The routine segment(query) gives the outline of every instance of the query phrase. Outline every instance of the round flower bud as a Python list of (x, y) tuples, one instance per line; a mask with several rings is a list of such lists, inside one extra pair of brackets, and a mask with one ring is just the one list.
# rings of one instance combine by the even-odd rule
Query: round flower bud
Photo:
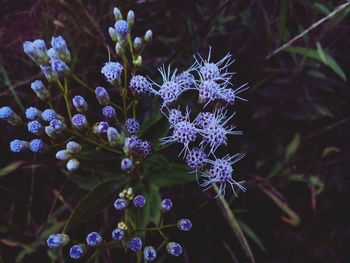
[(61, 134), (66, 128), (66, 126), (61, 120), (57, 119), (54, 119), (50, 121), (50, 126), (54, 129), (57, 134)]
[(152, 144), (149, 142), (145, 140), (138, 140), (136, 144), (134, 149), (135, 151), (140, 157), (145, 158), (149, 157), (152, 153), (153, 151)]
[(179, 243), (173, 242), (169, 242), (166, 247), (168, 253), (173, 256), (180, 256), (182, 253), (182, 247)]
[(133, 165), (132, 160), (131, 160), (128, 158), (124, 158), (121, 162), (121, 169), (127, 171), (125, 170), (129, 170), (131, 169)]
[(73, 97), (72, 101), (74, 106), (78, 112), (83, 113), (87, 111), (88, 109), (88, 105), (85, 99), (81, 96), (76, 96), (74, 97)]
[(119, 9), (116, 7), (114, 7), (113, 12), (116, 22), (117, 21), (123, 18), (121, 13)]
[(152, 40), (153, 36), (153, 32), (151, 30), (147, 30), (144, 37), (145, 41), (146, 42), (150, 42)]
[(127, 153), (135, 149), (135, 148), (139, 142), (140, 140), (134, 135), (133, 135), (129, 137), (126, 137), (124, 143), (123, 150)]
[(172, 208), (173, 204), (171, 200), (169, 199), (163, 199), (161, 202), (160, 206), (160, 210), (162, 213), (166, 213), (167, 212)]
[(78, 259), (82, 257), (86, 252), (86, 250), (85, 245), (81, 244), (75, 244), (77, 245), (73, 245), (70, 249), (70, 257), (73, 259)]
[(134, 40), (133, 45), (135, 51), (139, 51), (140, 50), (142, 45), (142, 41), (140, 37), (136, 37)]
[(116, 118), (116, 111), (113, 106), (107, 105), (109, 106), (105, 106), (102, 110), (102, 113), (104, 117), (108, 119), (112, 119)]
[(66, 150), (61, 150), (57, 152), (56, 153), (55, 157), (60, 160), (67, 160), (71, 158), (72, 156), (72, 155), (69, 151), (65, 149)]
[(29, 132), (39, 136), (40, 135), (43, 133), (43, 129), (42, 124), (35, 120), (34, 121), (30, 121), (27, 126), (27, 128)]
[(78, 153), (80, 152), (82, 147), (81, 146), (81, 145), (73, 141), (69, 141), (66, 145), (66, 149), (71, 153)]
[(122, 229), (120, 230), (127, 231), (128, 229), (128, 228), (125, 222), (122, 221), (117, 224), (117, 228)]
[(148, 247), (145, 247), (143, 251), (143, 255), (145, 260), (150, 261), (150, 262), (155, 260), (157, 256), (157, 253), (154, 247), (150, 246), (146, 246)]
[(122, 198), (119, 198), (115, 200), (114, 205), (114, 206), (116, 210), (122, 210), (126, 208), (128, 204), (128, 201), (126, 199)]
[(56, 248), (64, 246), (67, 244), (68, 244), (69, 240), (70, 240), (68, 235), (64, 234), (53, 234), (49, 236), (46, 242), (48, 247), (51, 248)]
[(10, 151), (16, 153), (22, 152), (28, 150), (29, 148), (29, 144), (28, 142), (16, 139), (16, 140), (11, 141), (10, 144)]
[(128, 33), (129, 27), (128, 23), (124, 20), (121, 19), (119, 20), (115, 23), (115, 26), (114, 26), (118, 36), (121, 39), (126, 39)]
[(40, 153), (44, 151), (46, 147), (43, 141), (39, 139), (35, 139), (31, 141), (29, 145), (31, 151), (35, 153)]
[(41, 113), (42, 115), (41, 111), (34, 107), (30, 107), (26, 109), (25, 114), (27, 119), (30, 120), (41, 119)]
[(132, 26), (134, 24), (135, 16), (135, 15), (133, 10), (129, 10), (127, 14), (127, 24), (128, 22), (129, 26)]
[(46, 122), (50, 122), (54, 119), (57, 119), (58, 115), (53, 109), (46, 109), (42, 112), (42, 116), (43, 120), (48, 121)]
[(45, 41), (41, 39), (38, 39), (32, 42), (28, 41), (24, 41), (23, 46), (24, 52), (36, 63), (39, 65), (48, 63), (48, 58), (46, 46)]
[(95, 90), (96, 97), (99, 102), (101, 105), (105, 105), (109, 104), (110, 98), (108, 93), (105, 88), (101, 87), (97, 87)]
[(37, 80), (31, 83), (31, 88), (40, 99), (45, 101), (46, 100), (50, 97), (50, 93), (49, 92), (45, 87), (42, 81), (41, 80)]
[(63, 60), (59, 59), (51, 59), (50, 62), (51, 67), (53, 71), (57, 73), (59, 75), (64, 75), (68, 73), (69, 72), (69, 68), (65, 62)]
[(101, 72), (105, 77), (107, 81), (113, 85), (114, 84), (119, 80), (121, 75), (123, 71), (123, 67), (120, 63), (116, 62), (108, 62), (102, 67)]
[(6, 106), (0, 108), (0, 119), (6, 120), (9, 123), (13, 125), (18, 126), (22, 124), (22, 120), (10, 107)]
[(112, 27), (109, 27), (108, 31), (111, 38), (113, 42), (117, 42), (117, 34), (116, 30)]
[(192, 224), (190, 220), (188, 219), (180, 219), (179, 221), (178, 219), (177, 225), (179, 230), (184, 231), (190, 231), (192, 227)]
[(134, 252), (135, 252), (139, 251), (142, 247), (142, 242), (141, 238), (137, 237), (135, 237), (131, 239), (129, 243), (129, 248)]
[[(40, 65), (40, 68), (44, 74), (46, 78), (49, 82), (53, 82), (58, 80), (58, 76), (56, 71), (54, 71), (52, 67), (49, 65)], [(38, 95), (40, 99), (44, 100), (44, 99), (37, 94)]]
[(144, 196), (142, 195), (137, 195), (135, 198), (134, 196), (133, 203), (136, 208), (143, 208), (145, 205), (146, 201)]
[(119, 228), (117, 228), (113, 230), (112, 235), (112, 239), (115, 240), (119, 241), (123, 239), (124, 239), (125, 235), (125, 231)]
[(93, 133), (98, 134), (106, 133), (109, 127), (109, 126), (108, 122), (98, 122), (96, 123), (95, 123), (92, 129)]
[(73, 126), (79, 130), (83, 130), (88, 127), (88, 123), (86, 117), (82, 114), (77, 114), (73, 116), (71, 121), (72, 121)]
[(138, 121), (134, 118), (130, 118), (128, 119), (127, 119), (125, 123), (124, 128), (128, 133), (133, 134), (137, 134), (140, 130), (140, 125)]
[(100, 245), (102, 242), (102, 238), (100, 234), (96, 232), (92, 232), (88, 234), (86, 238), (86, 242), (89, 246), (94, 247)]
[(79, 167), (80, 166), (80, 162), (76, 159), (72, 159), (68, 161), (66, 165), (67, 170), (71, 172), (72, 172), (76, 171)]
[(109, 143), (113, 146), (119, 143), (120, 138), (121, 136), (119, 132), (113, 127), (109, 127), (107, 130), (107, 136)]

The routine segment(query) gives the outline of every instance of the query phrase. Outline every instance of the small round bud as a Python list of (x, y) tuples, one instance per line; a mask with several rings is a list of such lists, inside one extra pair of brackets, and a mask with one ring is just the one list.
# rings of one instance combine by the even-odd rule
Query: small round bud
[(88, 105), (85, 99), (81, 96), (76, 96), (74, 97), (73, 97), (72, 101), (74, 106), (78, 112), (83, 113), (87, 111), (88, 109)]
[(39, 136), (43, 133), (43, 129), (44, 129), (42, 125), (38, 121), (34, 120), (35, 121), (30, 121), (27, 126), (27, 128), (29, 132), (34, 134), (38, 136)]
[(94, 124), (92, 129), (93, 133), (98, 134), (106, 133), (109, 127), (109, 126), (108, 122), (98, 122)]
[(42, 115), (41, 111), (34, 107), (30, 107), (26, 109), (25, 114), (27, 119), (30, 120), (41, 119), (41, 113)]
[(123, 51), (123, 49), (120, 43), (118, 41), (115, 46), (115, 50), (117, 55), (121, 56)]
[(179, 221), (178, 219), (177, 225), (179, 230), (182, 231), (190, 231), (192, 227), (192, 222), (188, 219), (180, 219)]
[(109, 27), (108, 31), (111, 38), (113, 42), (117, 42), (117, 34), (116, 30), (112, 27)]
[(135, 252), (139, 251), (142, 247), (142, 242), (141, 238), (137, 237), (135, 237), (131, 239), (129, 243), (129, 248), (134, 252)]
[(155, 260), (157, 256), (157, 253), (154, 247), (150, 246), (146, 246), (148, 247), (145, 247), (143, 251), (143, 255), (145, 260), (150, 261), (150, 262)]
[(86, 238), (86, 242), (89, 246), (94, 247), (100, 245), (102, 242), (102, 238), (100, 234), (96, 232), (92, 232), (88, 234)]
[(115, 119), (117, 115), (116, 112), (116, 111), (113, 106), (109, 105), (107, 106), (106, 106), (102, 109), (102, 113), (105, 118), (110, 119)]
[(66, 126), (61, 120), (57, 119), (54, 119), (50, 121), (50, 126), (54, 129), (57, 134), (61, 134), (67, 127)]
[(135, 16), (135, 15), (133, 10), (130, 10), (127, 14), (127, 24), (128, 22), (129, 26), (132, 26), (134, 24)]
[(140, 37), (136, 37), (134, 40), (133, 45), (135, 51), (139, 51), (140, 50), (142, 45), (142, 41)]
[(147, 30), (145, 34), (144, 39), (146, 43), (151, 41), (153, 37), (153, 32), (151, 30)]
[(76, 159), (72, 159), (68, 161), (66, 165), (67, 170), (71, 172), (72, 172), (76, 171), (79, 167), (80, 166), (80, 162)]
[(73, 126), (79, 130), (83, 130), (88, 127), (88, 123), (86, 117), (82, 114), (77, 114), (73, 116), (71, 121), (72, 121)]
[(132, 160), (131, 160), (128, 158), (124, 158), (121, 162), (121, 169), (125, 171), (128, 170), (130, 170), (131, 169), (133, 165)]
[(113, 127), (109, 127), (107, 130), (107, 136), (109, 143), (113, 146), (119, 143), (120, 138), (121, 136), (119, 132)]
[(151, 83), (143, 76), (139, 75), (136, 75), (132, 77), (129, 84), (129, 87), (133, 94), (137, 94), (140, 95), (146, 93), (150, 91), (152, 87)]
[(121, 229), (122, 230), (127, 231), (128, 229), (128, 228), (125, 222), (122, 221), (118, 223), (117, 228)]
[(51, 42), (51, 44), (53, 48), (57, 54), (57, 57), (67, 63), (70, 63), (71, 59), (70, 53), (68, 49), (67, 45), (63, 37), (62, 36), (58, 36), (56, 37), (52, 37)]
[(113, 85), (113, 84), (117, 83), (118, 80), (120, 80), (121, 75), (123, 71), (123, 67), (120, 63), (116, 62), (108, 62), (102, 67), (101, 72), (105, 77), (107, 81)]
[(121, 13), (119, 9), (116, 7), (114, 7), (113, 12), (116, 22), (117, 21), (123, 18)]
[(145, 205), (146, 201), (144, 196), (142, 195), (137, 195), (135, 198), (134, 196), (133, 203), (136, 208), (143, 208)]
[(116, 210), (122, 210), (126, 208), (128, 204), (128, 201), (126, 199), (122, 198), (119, 198), (115, 200), (114, 205), (114, 206)]
[(81, 244), (75, 244), (77, 245), (73, 245), (70, 249), (70, 257), (73, 259), (78, 259), (82, 257), (86, 252), (86, 250), (85, 245)]
[(112, 235), (112, 239), (115, 240), (119, 241), (123, 239), (125, 236), (125, 231), (119, 228), (117, 228), (113, 230)]
[(9, 123), (15, 126), (18, 126), (22, 124), (23, 123), (21, 118), (12, 110), (13, 109), (7, 106), (5, 106), (0, 108), (0, 119), (6, 120)]
[(29, 144), (28, 142), (16, 139), (16, 140), (11, 141), (10, 144), (10, 151), (14, 153), (19, 153), (25, 151), (29, 149)]
[(99, 102), (101, 105), (105, 105), (109, 104), (110, 98), (108, 93), (105, 88), (101, 87), (97, 87), (95, 90), (96, 97)]
[(64, 246), (67, 244), (68, 244), (69, 240), (70, 240), (68, 235), (64, 234), (53, 234), (49, 236), (46, 242), (48, 247), (51, 248), (56, 248)]
[(68, 73), (69, 72), (69, 68), (65, 62), (59, 59), (51, 59), (50, 62), (51, 67), (53, 71), (59, 75), (64, 75)]
[(58, 115), (54, 110), (50, 109), (45, 109), (42, 113), (42, 118), (47, 122), (51, 122), (53, 120), (58, 118)]
[(35, 153), (41, 153), (45, 151), (46, 147), (46, 146), (42, 140), (38, 139), (35, 139), (31, 141), (29, 145), (31, 151)]
[(53, 139), (57, 138), (58, 133), (56, 131), (52, 126), (46, 126), (45, 128), (45, 132), (47, 135), (48, 136)]
[(62, 160), (67, 160), (71, 158), (72, 156), (72, 155), (69, 151), (65, 149), (66, 150), (61, 150), (55, 153), (57, 154), (55, 155), (57, 159)]
[(160, 210), (162, 213), (166, 213), (167, 212), (172, 208), (173, 204), (171, 200), (169, 199), (163, 199), (161, 202), (160, 206)]
[(76, 154), (74, 153), (78, 153), (80, 152), (82, 147), (81, 146), (81, 145), (73, 141), (69, 141), (66, 145), (66, 149), (71, 153)]
[(128, 119), (127, 119), (125, 123), (124, 128), (128, 133), (133, 134), (137, 134), (140, 130), (140, 125), (138, 121), (134, 118), (130, 118)]
[(179, 243), (173, 242), (169, 242), (166, 247), (168, 253), (173, 256), (180, 256), (182, 253), (182, 247)]

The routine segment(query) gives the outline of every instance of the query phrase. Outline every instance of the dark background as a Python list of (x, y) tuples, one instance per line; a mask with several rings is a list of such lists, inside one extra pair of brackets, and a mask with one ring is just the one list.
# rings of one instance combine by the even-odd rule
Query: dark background
[[(247, 153), (247, 157), (238, 166), (239, 177), (247, 181), (247, 191), (237, 199), (227, 196), (230, 206), (241, 223), (257, 262), (349, 262), (350, 230), (349, 220), (350, 182), (349, 174), (350, 88), (347, 79), (350, 66), (350, 28), (349, 7), (340, 12), (290, 45), (304, 48), (300, 54), (294, 50), (282, 51), (267, 59), (269, 54), (346, 1), (309, 0), (234, 1), (144, 0), (140, 1), (16, 0), (0, 0), (0, 105), (10, 105), (19, 113), (21, 106), (41, 105), (34, 98), (29, 87), (31, 81), (41, 76), (39, 70), (26, 58), (22, 49), (22, 42), (40, 37), (48, 41), (52, 35), (63, 34), (74, 57), (74, 71), (94, 87), (101, 81), (100, 68), (108, 57), (107, 45), (112, 46), (106, 29), (113, 24), (112, 8), (117, 5), (125, 14), (131, 8), (136, 12), (135, 34), (142, 36), (147, 29), (153, 29), (155, 38), (143, 56), (144, 72), (154, 76), (159, 65), (170, 62), (179, 67), (189, 67), (195, 51), (205, 55), (210, 44), (213, 49), (213, 56), (217, 60), (230, 51), (236, 60), (231, 69), (236, 72), (234, 82), (237, 86), (249, 82), (250, 89), (242, 95), (249, 100), (235, 104), (237, 126), (246, 134), (231, 146), (233, 152), (239, 150)], [(29, 154), (20, 156), (21, 166), (14, 172), (0, 177), (0, 262), (13, 262), (24, 250), (23, 262), (50, 262), (45, 245), (31, 250), (31, 243), (38, 238), (36, 233), (47, 224), (46, 220), (55, 195), (64, 184), (60, 205), (67, 208), (60, 216), (60, 221), (68, 217), (69, 211), (86, 192), (77, 187), (60, 172), (62, 165), (57, 163), (53, 156), (33, 156)], [(164, 262), (249, 262), (239, 243), (210, 192), (202, 193), (195, 183), (186, 186), (163, 190), (176, 202), (171, 218), (188, 217), (193, 220), (194, 228), (189, 234), (181, 235), (185, 248), (184, 257), (179, 259), (162, 258)], [(25, 132), (2, 123), (0, 127), (1, 168), (19, 160), (18, 156), (9, 153), (8, 142)], [(104, 221), (100, 216), (91, 220), (74, 234), (77, 238), (92, 226), (101, 227)], [(298, 225), (283, 220), (291, 209), (301, 221)], [(122, 253), (111, 251), (114, 262), (128, 262)], [(18, 95), (19, 101), (14, 100), (14, 94)]]

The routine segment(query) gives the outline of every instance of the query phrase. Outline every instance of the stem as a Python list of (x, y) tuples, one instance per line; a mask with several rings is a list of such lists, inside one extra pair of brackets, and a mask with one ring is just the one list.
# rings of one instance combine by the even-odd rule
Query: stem
[(69, 99), (68, 90), (67, 80), (65, 77), (64, 82), (64, 87), (62, 84), (58, 79), (57, 82), (57, 83), (63, 94), (63, 95), (65, 102), (69, 118), (70, 122), (72, 118), (71, 108), (71, 104)]

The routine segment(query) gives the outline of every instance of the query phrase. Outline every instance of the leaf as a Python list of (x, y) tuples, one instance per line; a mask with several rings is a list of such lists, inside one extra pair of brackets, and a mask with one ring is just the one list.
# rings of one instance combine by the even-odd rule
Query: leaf
[(321, 12), (322, 14), (327, 15), (331, 12), (328, 7), (320, 3), (314, 3), (315, 8)]
[(259, 246), (261, 250), (265, 251), (266, 250), (262, 243), (262, 241), (260, 239), (250, 227), (242, 221), (238, 219), (237, 220), (237, 221), (243, 232), (249, 237)]
[(93, 189), (84, 197), (78, 202), (66, 223), (63, 232), (67, 232), (80, 223), (81, 223), (100, 213), (106, 206), (111, 206), (113, 198), (115, 197), (124, 184), (123, 179), (116, 179), (108, 181), (102, 183)]
[(6, 166), (5, 167), (0, 169), (0, 177), (2, 177), (11, 173), (18, 169), (24, 162), (22, 161), (17, 161), (15, 162), (14, 162)]
[(285, 159), (288, 159), (294, 155), (299, 147), (300, 143), (300, 134), (296, 133), (298, 134), (295, 134), (292, 140), (288, 145), (286, 149), (285, 155)]
[(329, 154), (336, 153), (340, 152), (340, 149), (338, 147), (332, 146), (328, 146), (330, 147), (327, 147), (323, 150), (322, 155), (322, 157), (325, 157), (329, 155)]
[(90, 190), (97, 186), (100, 182), (96, 176), (90, 174), (86, 174), (83, 176), (77, 174), (76, 172), (72, 173), (64, 169), (60, 170), (73, 182), (79, 186), (81, 188), (86, 190)]

